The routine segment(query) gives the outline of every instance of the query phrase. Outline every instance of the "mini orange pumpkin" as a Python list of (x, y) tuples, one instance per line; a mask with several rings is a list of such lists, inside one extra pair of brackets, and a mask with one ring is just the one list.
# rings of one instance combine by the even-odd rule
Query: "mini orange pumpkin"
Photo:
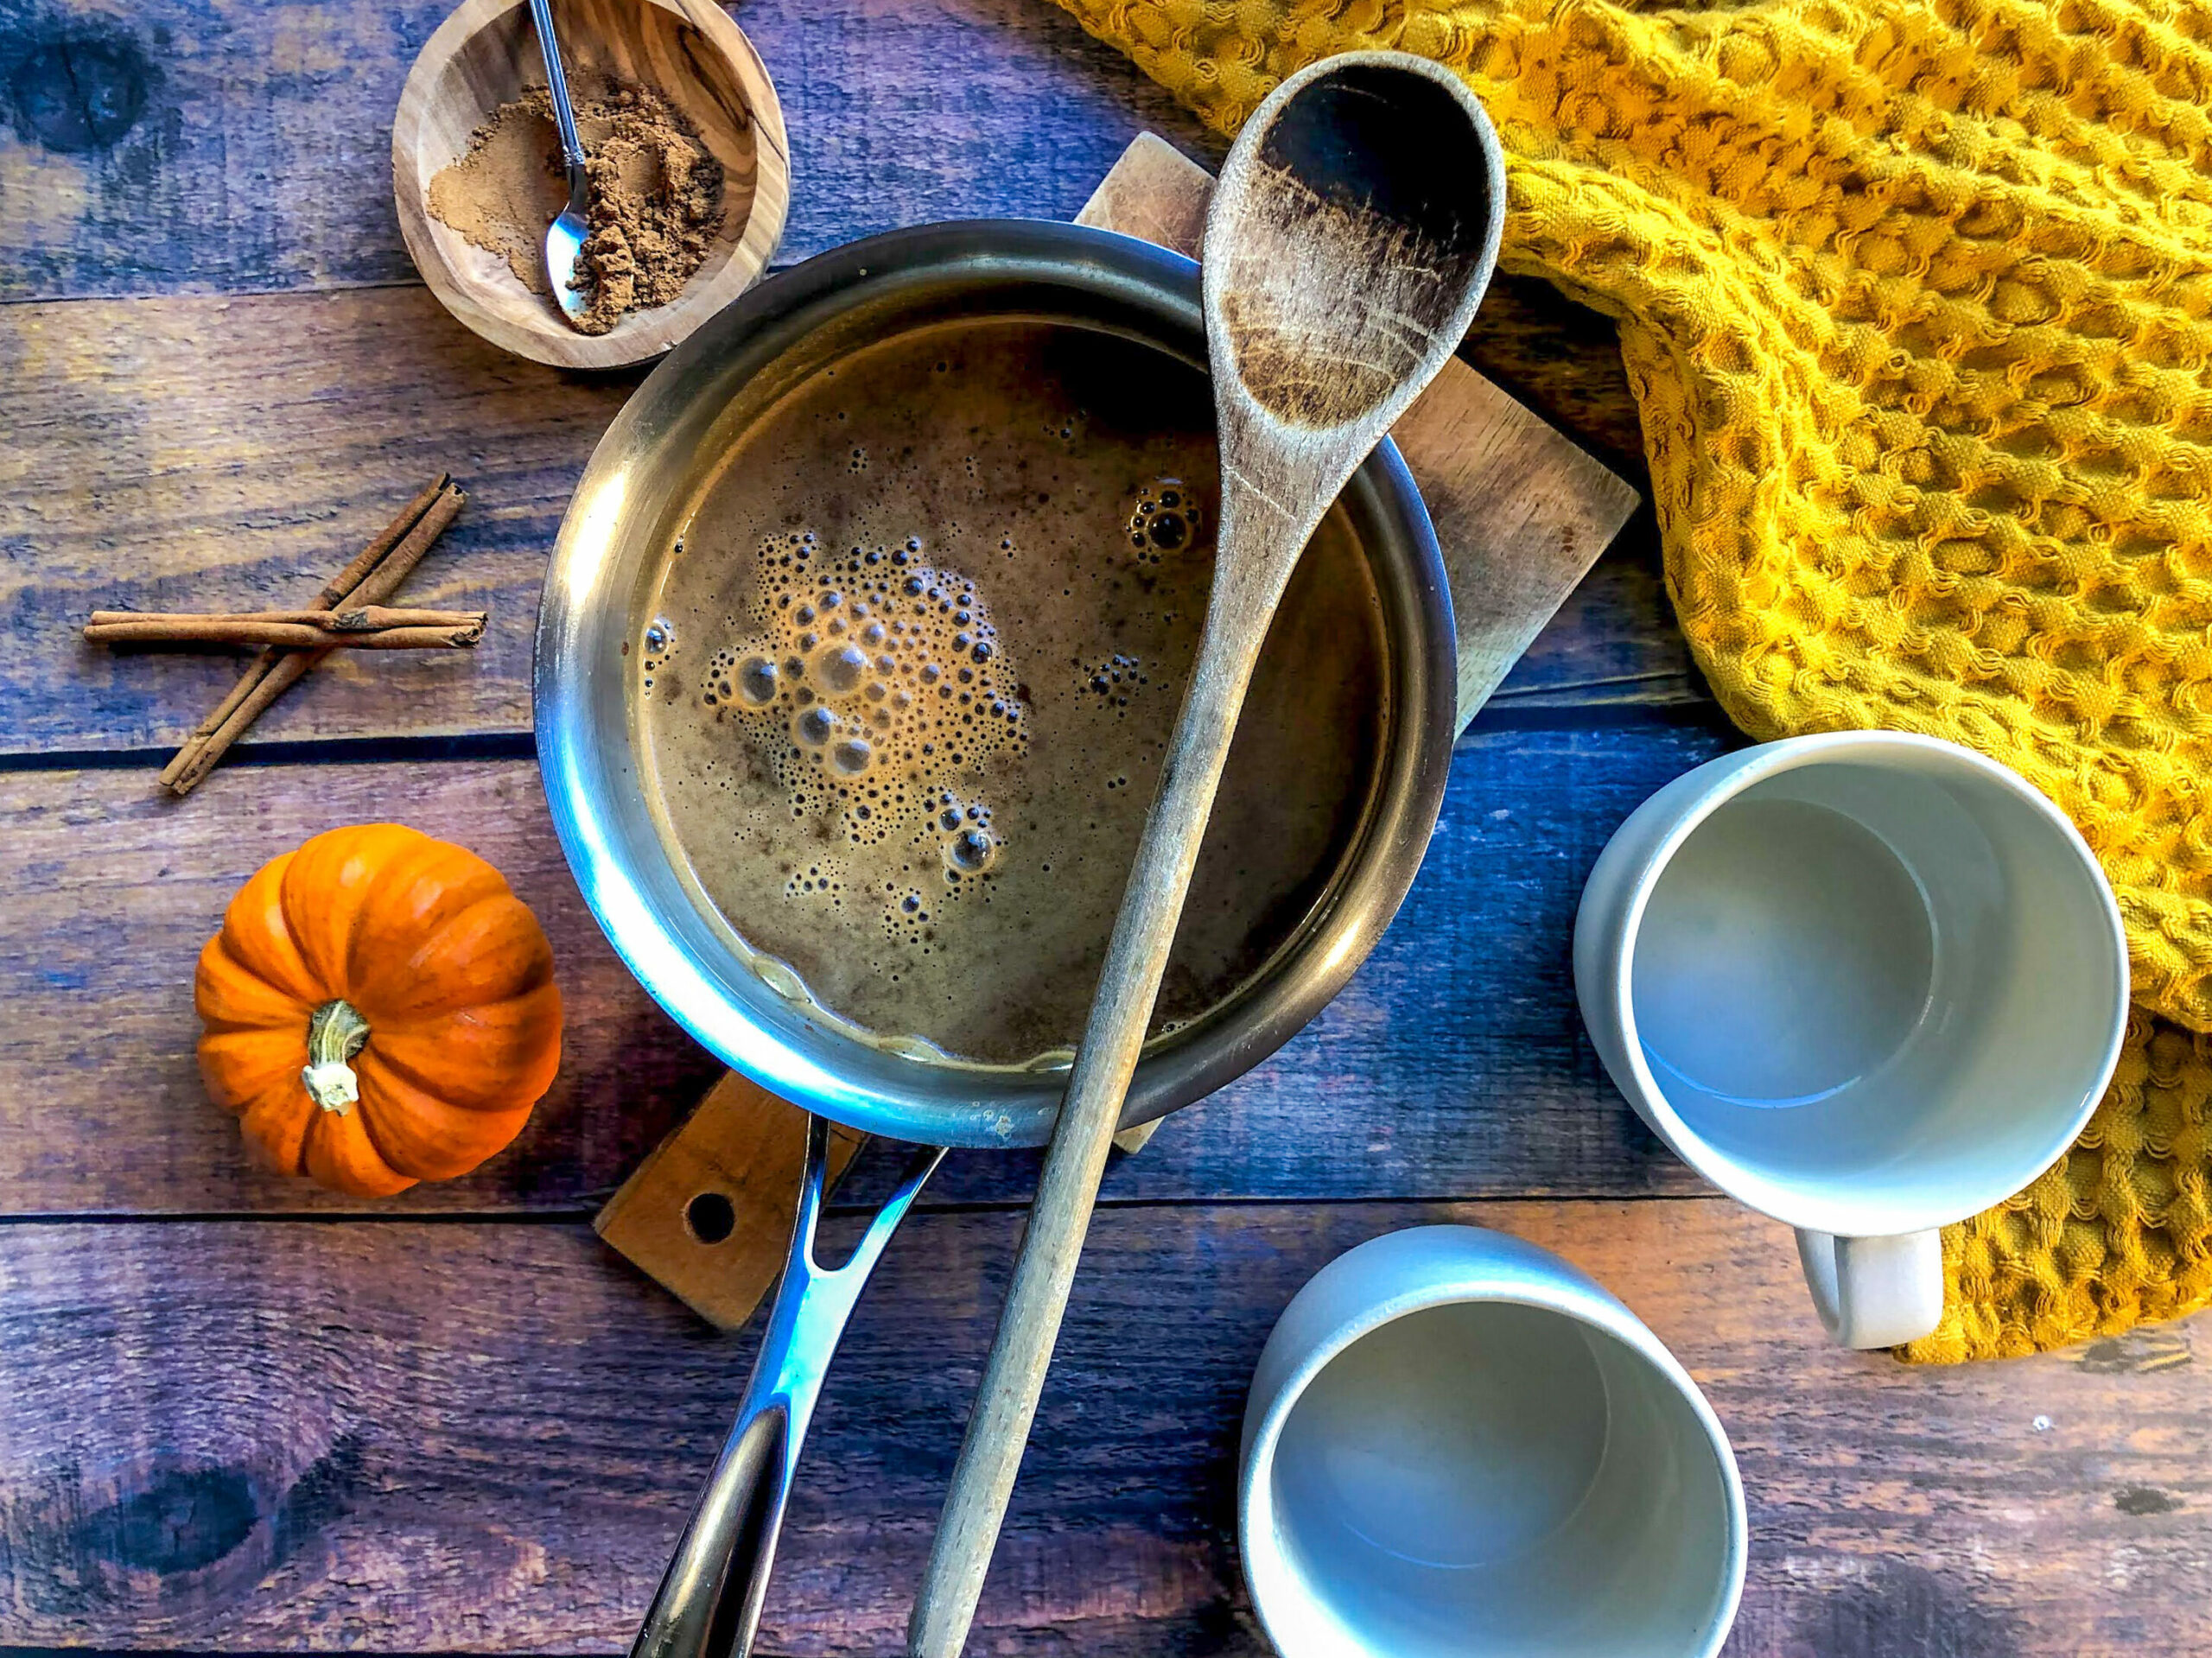
[(205, 1030), (197, 1049), (202, 1074), (215, 1101), (238, 1115), (246, 1140), (278, 1169), (357, 1196), (380, 1196), (467, 1172), (512, 1141), (559, 1066), (562, 1015), (550, 946), (537, 920), (494, 868), (471, 852), (397, 824), (371, 824), (330, 830), (265, 864), (238, 893), (199, 960), (194, 998)]

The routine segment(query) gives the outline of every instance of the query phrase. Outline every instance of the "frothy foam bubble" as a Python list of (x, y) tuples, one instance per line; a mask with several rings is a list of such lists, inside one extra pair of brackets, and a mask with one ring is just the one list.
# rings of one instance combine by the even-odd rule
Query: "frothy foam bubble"
[(757, 706), (768, 704), (775, 701), (780, 688), (778, 670), (774, 663), (763, 656), (754, 655), (747, 657), (739, 665), (738, 686), (746, 701)]
[(1179, 478), (1161, 476), (1140, 491), (1128, 515), (1128, 528), (1140, 562), (1160, 563), (1162, 555), (1179, 553), (1197, 543), (1205, 527), (1204, 513), (1193, 492)]
[(986, 872), (995, 857), (998, 845), (989, 831), (979, 826), (964, 829), (944, 843), (943, 854), (949, 867), (961, 874), (979, 875)]
[[(927, 950), (934, 906), (982, 893), (1002, 849), (988, 804), (957, 795), (956, 780), (988, 772), (993, 757), (1026, 749), (1027, 711), (1016, 672), (975, 581), (926, 560), (919, 537), (826, 559), (811, 533), (772, 538), (758, 548), (765, 580), (751, 634), (715, 652), (696, 691), (702, 706), (729, 723), (774, 777), (794, 818), (828, 817), (854, 854), (875, 851), (864, 881), (860, 863), (812, 864), (789, 881), (788, 892), (841, 905), (866, 889), (881, 899), (887, 933)], [(672, 630), (658, 619), (648, 632), (647, 663), (657, 666), (675, 651)]]
[(811, 679), (827, 695), (845, 696), (861, 684), (871, 666), (869, 659), (855, 645), (833, 645), (819, 652), (811, 666)]

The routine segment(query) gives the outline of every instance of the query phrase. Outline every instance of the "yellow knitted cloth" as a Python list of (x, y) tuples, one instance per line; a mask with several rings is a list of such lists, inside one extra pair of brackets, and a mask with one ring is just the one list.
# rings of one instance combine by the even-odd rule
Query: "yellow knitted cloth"
[(1675, 607), (1700, 663), (1729, 715), (1755, 737), (1866, 726), (1910, 729), (1965, 742), (2020, 771), (2068, 810), (2104, 861), (2128, 924), (2138, 1013), (2115, 1085), (2071, 1156), (2014, 1201), (1950, 1231), (1946, 1324), (1908, 1356), (1933, 1361), (2020, 1353), (2189, 1312), (2212, 1299), (2212, 1207), (2207, 1206), (2212, 1010), (2212, 821), (2202, 807), (2212, 717), (2212, 8), (2155, 0), (1745, 0), (1668, 8), (1580, 0), (1060, 0), (1224, 134), (1283, 76), (1333, 51), (1386, 47), (1419, 53), (1457, 67), (1490, 108), (1508, 153), (1510, 198), (1503, 262), (1614, 316), (1641, 416)]

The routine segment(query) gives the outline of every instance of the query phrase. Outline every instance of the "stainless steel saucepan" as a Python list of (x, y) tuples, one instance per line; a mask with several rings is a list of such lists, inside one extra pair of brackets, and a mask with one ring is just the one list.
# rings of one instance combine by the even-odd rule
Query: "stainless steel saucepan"
[[(597, 448), (564, 518), (545, 585), (535, 651), (536, 732), (550, 812), (576, 880), (608, 938), (642, 984), (692, 1035), (734, 1068), (820, 1117), (924, 1147), (845, 1268), (821, 1273), (810, 1253), (824, 1185), (824, 1133), (814, 1123), (791, 1253), (737, 1422), (632, 1650), (656, 1658), (715, 1658), (749, 1648), (801, 1440), (830, 1356), (868, 1271), (946, 1147), (1033, 1147), (1048, 1139), (1065, 1076), (909, 1059), (864, 1043), (771, 987), (693, 890), (657, 829), (641, 767), (633, 648), (648, 619), (661, 556), (716, 460), (774, 398), (859, 348), (952, 318), (1015, 315), (1100, 330), (1205, 371), (1198, 266), (1183, 257), (1116, 234), (1042, 222), (993, 219), (890, 232), (823, 255), (753, 289), (671, 353), (621, 411)], [(1382, 443), (1341, 497), (1380, 596), (1390, 715), (1363, 813), (1324, 889), (1287, 942), (1228, 1001), (1146, 1051), (1122, 1121), (1134, 1127), (1199, 1098), (1259, 1063), (1312, 1019), (1362, 962), (1395, 913), (1416, 872), (1442, 800), (1454, 729), (1453, 629), (1445, 576), (1425, 508), (1393, 445)]]

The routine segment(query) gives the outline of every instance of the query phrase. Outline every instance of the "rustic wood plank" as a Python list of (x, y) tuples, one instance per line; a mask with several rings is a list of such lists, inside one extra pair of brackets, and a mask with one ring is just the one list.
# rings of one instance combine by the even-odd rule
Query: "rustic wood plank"
[(11, 644), (0, 683), (11, 715), (0, 744), (11, 752), (156, 748), (188, 733), (237, 677), (235, 653), (115, 652), (72, 636), (92, 609), (268, 608), (304, 603), (428, 475), (449, 468), (470, 491), (469, 507), (399, 595), (406, 604), (490, 612), (490, 626), (477, 650), (435, 661), (329, 662), (256, 726), (255, 740), (522, 730), (528, 727), (531, 638), (547, 549), (590, 448), (635, 382), (562, 376), (509, 357), (467, 333), (421, 288), (302, 296), (0, 306), (0, 373), (17, 395), (15, 435), (0, 451), (0, 621)]
[(1639, 414), (1618, 352), (1618, 332), (1613, 319), (1568, 298), (1540, 277), (1497, 274), (1461, 353), (1471, 364), (1555, 425), (1572, 433), (1609, 467), (1642, 488), (1648, 486)]
[[(267, 858), (340, 823), (394, 818), (473, 847), (500, 868), (549, 928), (571, 1020), (563, 1075), (517, 1146), (464, 1181), (419, 1188), (378, 1210), (575, 1209), (603, 1198), (720, 1074), (629, 980), (584, 910), (554, 840), (533, 764), (515, 762), (237, 767), (182, 803), (156, 799), (136, 769), (0, 773), (0, 1212), (326, 1210), (363, 1206), (248, 1167), (230, 1121), (204, 1101), (193, 1060), (192, 964), (236, 886)], [(1478, 732), (1461, 742), (1438, 836), (1404, 911), (1360, 975), (1277, 1058), (1177, 1121), (1110, 1178), (1108, 1197), (1452, 1196), (1537, 1191), (1608, 1194), (1690, 1189), (1690, 1177), (1649, 1138), (1599, 1073), (1574, 1013), (1567, 959), (1572, 914), (1584, 875), (1610, 830), (1652, 789), (1725, 746), (1716, 732), (1635, 726), (1623, 730)], [(931, 1186), (931, 1201), (994, 1201), (1027, 1195), (1027, 1159), (1007, 1153), (951, 1163)]]
[(567, 1020), (562, 1073), (516, 1145), (471, 1180), (412, 1191), (385, 1208), (573, 1207), (579, 1189), (613, 1185), (721, 1075), (638, 988), (582, 906), (555, 842), (534, 765), (515, 761), (417, 768), (367, 765), (245, 769), (181, 802), (158, 799), (137, 770), (0, 774), (0, 841), (10, 853), (0, 878), (0, 1202), (11, 1213), (110, 1209), (299, 1210), (362, 1206), (248, 1164), (234, 1122), (207, 1101), (196, 1074), (192, 979), (198, 952), (244, 876), (308, 835), (342, 823), (395, 818), (472, 848), (501, 870), (543, 923), (555, 950)]
[[(393, 219), (386, 156), (391, 119), (408, 66), (449, 7), (436, 0), (380, 8), (254, 0), (151, 0), (127, 10), (105, 4), (0, 10), (0, 61), (29, 76), (59, 69), (81, 96), (40, 101), (0, 130), (0, 179), (11, 206), (0, 226), (0, 298), (27, 299), (210, 292), (245, 294), (416, 280)], [(828, 12), (795, 0), (747, 0), (732, 12), (763, 54), (787, 113), (797, 189), (778, 264), (788, 264), (861, 234), (933, 219), (982, 215), (1070, 217), (1135, 133), (1154, 128), (1211, 165), (1224, 146), (1119, 53), (1086, 36), (1064, 12), (1025, 0), (858, 0)], [(1486, 305), (1470, 359), (1622, 470), (1638, 463), (1642, 446), (1609, 321), (1530, 278), (1500, 277)], [(96, 103), (113, 112), (88, 131), (84, 115)]]
[[(118, 661), (74, 638), (73, 625), (99, 603), (288, 604), (311, 589), (413, 470), (451, 464), (476, 490), (475, 513), (425, 582), (492, 605), (493, 632), (475, 660), (327, 672), (264, 722), (261, 740), (515, 731), (527, 726), (528, 633), (543, 558), (576, 473), (633, 381), (565, 378), (508, 358), (467, 334), (413, 285), (391, 222), (384, 141), (404, 68), (442, 10), (164, 0), (138, 10), (0, 15), (0, 63), (62, 67), (78, 86), (105, 79), (134, 121), (111, 142), (61, 150), (72, 104), (0, 129), (0, 179), (14, 207), (0, 225), (0, 294), (22, 299), (247, 290), (233, 298), (0, 306), (0, 367), (19, 394), (15, 439), (0, 461), (0, 604), (15, 667), (0, 672), (13, 712), (0, 753), (156, 748), (189, 727), (230, 671), (219, 657), (162, 654)], [(785, 3), (741, 12), (780, 76), (799, 167), (790, 257), (894, 224), (994, 212), (1058, 216), (1072, 211), (1134, 131), (1158, 126), (1203, 157), (1217, 149), (1120, 56), (1082, 35), (1061, 13), (1019, 0), (870, 0), (858, 17)], [(1630, 530), (1626, 569), (1600, 568), (1565, 624), (1548, 630), (1503, 694), (1545, 706), (1694, 701), (1700, 693), (1661, 603), (1648, 518)], [(1505, 279), (1487, 301), (1469, 358), (1623, 469), (1635, 467), (1635, 415), (1608, 323), (1535, 283)], [(363, 283), (409, 283), (386, 292), (289, 292)], [(959, 74), (914, 76), (916, 61), (960, 66)]]
[[(394, 219), (389, 159), (391, 126), (407, 67), (451, 5), (435, 0), (372, 7), (287, 0), (150, 0), (138, 6), (11, 7), (0, 13), (0, 62), (98, 92), (41, 100), (0, 132), (0, 180), (11, 207), (0, 228), (0, 297), (29, 298), (187, 292), (253, 292), (415, 280)], [(1203, 145), (1198, 124), (1117, 52), (1087, 37), (1065, 12), (1024, 0), (861, 0), (829, 10), (798, 0), (748, 0), (730, 10), (759, 49), (776, 85), (791, 141), (794, 194), (779, 263), (790, 264), (854, 237), (902, 225), (980, 214), (1069, 216), (1135, 131), (1149, 125)], [(104, 105), (88, 134), (81, 114)]]
[[(733, 1409), (752, 1344), (714, 1336), (576, 1226), (175, 1223), (0, 1228), (0, 1642), (251, 1652), (310, 1646), (375, 1651), (612, 1652), (624, 1649)], [(1622, 1295), (1700, 1378), (1739, 1453), (1753, 1525), (1750, 1582), (1731, 1652), (1743, 1658), (1954, 1658), (2202, 1654), (2212, 1642), (2212, 1498), (2193, 1345), (2203, 1323), (2031, 1360), (1929, 1372), (1829, 1346), (1813, 1323), (1783, 1229), (1721, 1201), (1114, 1210), (1101, 1213), (982, 1613), (981, 1651), (1262, 1655), (1236, 1570), (1232, 1476), (1243, 1391), (1267, 1328), (1299, 1283), (1344, 1248), (1385, 1230), (1433, 1220), (1482, 1221), (1560, 1250)], [(895, 1653), (1019, 1223), (1014, 1215), (922, 1213), (895, 1242), (830, 1374), (770, 1594), (762, 1651), (791, 1655)]]
[[(636, 378), (565, 376), (509, 357), (465, 331), (419, 287), (329, 294), (0, 306), (0, 371), (16, 397), (11, 442), (0, 448), (0, 628), (10, 639), (0, 682), (10, 712), (0, 753), (157, 749), (188, 733), (235, 677), (235, 658), (219, 652), (118, 652), (85, 644), (78, 632), (92, 609), (283, 608), (304, 603), (427, 473), (450, 467), (471, 492), (470, 508), (401, 596), (410, 604), (491, 612), (485, 641), (465, 658), (329, 663), (256, 726), (255, 740), (522, 731), (528, 727), (531, 641), (544, 561), (577, 474)], [(1644, 513), (1537, 641), (1499, 695), (1551, 705), (1680, 702), (1700, 697), (1658, 582), (1656, 543)]]
[[(0, 299), (311, 289), (415, 280), (391, 214), (385, 150), (401, 85), (416, 53), (449, 9), (438, 0), (383, 9), (236, 0), (155, 0), (128, 10), (92, 6), (0, 13), (0, 60), (30, 74), (60, 70), (80, 96), (40, 100), (0, 132), (0, 170), (12, 207), (0, 231)], [(1004, 214), (1068, 217), (1135, 132), (1154, 127), (1211, 164), (1223, 146), (1119, 53), (1086, 37), (1062, 11), (1016, 0), (863, 0), (827, 14), (791, 0), (748, 0), (732, 12), (764, 54), (789, 117), (799, 190), (778, 264), (788, 264), (860, 234), (936, 219)], [(1605, 454), (1633, 462), (1642, 449), (1609, 321), (1530, 278), (1500, 277), (1471, 356), (1477, 365)], [(112, 113), (87, 130), (84, 116), (98, 102)], [(957, 71), (917, 76), (917, 61)]]
[(1647, 503), (1639, 508), (1491, 696), (1487, 709), (1550, 710), (1565, 718), (1576, 711), (1624, 715), (1636, 709), (1675, 715), (1694, 713), (1717, 720), (1720, 714), (1677, 626), (1665, 586), (1656, 518)]

